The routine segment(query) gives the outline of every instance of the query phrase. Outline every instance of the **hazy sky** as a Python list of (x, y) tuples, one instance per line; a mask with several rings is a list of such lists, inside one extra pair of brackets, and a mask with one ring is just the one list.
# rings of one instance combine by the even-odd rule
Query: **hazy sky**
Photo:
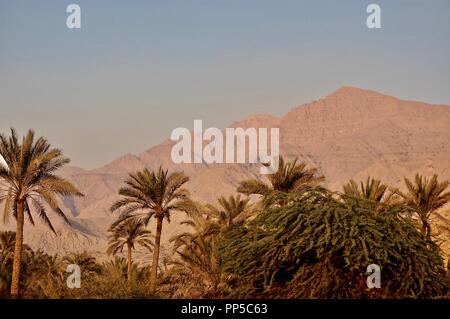
[[(192, 128), (194, 119), (204, 119), (204, 126), (224, 127), (230, 123), (256, 113), (282, 115), (294, 106), (322, 97), (343, 85), (351, 85), (376, 90), (402, 98), (450, 104), (450, 0), (417, 1), (413, 0), (379, 1), (316, 1), (213, 0), (109, 1), (42, 1), (0, 0), (0, 131), (4, 133), (12, 126), (22, 132), (33, 127), (38, 134), (47, 136), (53, 145), (61, 147), (74, 165), (91, 168), (102, 165), (125, 153), (139, 153), (169, 137), (172, 130), (178, 126)], [(382, 8), (382, 30), (369, 30), (366, 26), (366, 6), (377, 2)], [(82, 11), (82, 29), (72, 31), (66, 27), (66, 6), (71, 3), (79, 4)]]

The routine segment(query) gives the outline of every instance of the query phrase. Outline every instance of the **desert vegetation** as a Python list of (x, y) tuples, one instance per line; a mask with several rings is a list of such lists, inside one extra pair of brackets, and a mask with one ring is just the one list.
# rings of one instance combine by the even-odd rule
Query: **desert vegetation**
[(60, 150), (52, 148), (45, 138), (41, 137), (35, 140), (34, 132), (30, 130), (20, 143), (17, 134), (12, 128), (10, 137), (0, 136), (0, 153), (9, 167), (0, 166), (0, 179), (4, 187), (0, 200), (4, 202), (4, 221), (13, 215), (16, 220), (16, 230), (14, 251), (12, 263), (11, 288), (11, 296), (16, 299), (19, 294), (19, 283), (20, 279), (23, 253), (23, 229), (26, 216), (30, 223), (34, 224), (34, 213), (51, 229), (55, 232), (47, 213), (48, 207), (67, 222), (70, 222), (60, 208), (55, 195), (68, 196), (82, 196), (75, 186), (54, 174), (60, 168), (69, 163), (69, 159), (63, 157)]
[[(226, 197), (219, 194), (216, 203), (195, 202), (185, 187), (190, 178), (182, 172), (170, 172), (161, 167), (155, 170), (149, 168), (130, 174), (118, 192), (119, 198), (110, 208), (115, 219), (109, 230), (108, 261), (100, 262), (86, 252), (51, 256), (40, 250), (36, 251), (27, 246), (23, 230), (25, 218), (33, 225), (35, 214), (54, 231), (47, 212), (51, 210), (69, 222), (59, 207), (57, 197), (83, 196), (70, 182), (57, 176), (57, 170), (69, 162), (59, 150), (51, 148), (44, 138), (35, 139), (32, 130), (20, 141), (13, 129), (9, 137), (0, 136), (0, 153), (9, 167), (0, 166), (0, 201), (4, 206), (4, 218), (14, 217), (17, 230), (0, 232), (0, 298), (450, 298), (450, 270), (431, 227), (430, 218), (450, 201), (449, 181), (440, 181), (437, 174), (430, 178), (417, 174), (414, 180), (404, 179), (404, 188), (394, 188), (373, 177), (361, 182), (350, 180), (336, 193), (324, 187), (324, 178), (317, 169), (297, 160), (280, 159), (279, 170), (265, 179), (244, 180), (238, 185), (235, 195)], [(164, 223), (169, 223), (173, 214), (181, 214), (185, 217), (180, 226), (180, 232), (170, 239), (173, 249), (170, 259), (160, 259), (160, 249)], [(383, 279), (380, 289), (368, 289), (366, 285), (367, 267), (370, 263), (380, 265)], [(79, 265), (82, 271), (82, 286), (78, 289), (70, 289), (67, 284), (67, 265)], [(133, 249), (142, 246), (148, 254), (149, 264), (140, 264), (133, 259)]]

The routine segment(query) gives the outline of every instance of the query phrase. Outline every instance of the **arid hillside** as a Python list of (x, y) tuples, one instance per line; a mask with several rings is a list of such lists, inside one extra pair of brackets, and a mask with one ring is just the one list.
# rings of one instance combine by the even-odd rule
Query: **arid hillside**
[[(427, 175), (437, 173), (441, 179), (450, 179), (450, 106), (401, 100), (372, 91), (350, 87), (343, 87), (324, 98), (294, 108), (284, 116), (279, 118), (266, 115), (257, 115), (232, 124), (233, 127), (280, 127), (281, 154), (288, 158), (297, 157), (319, 168), (326, 178), (326, 186), (334, 190), (339, 190), (342, 184), (352, 178), (358, 180), (363, 179), (370, 175), (392, 185), (401, 186), (403, 176), (410, 177), (417, 172)], [(128, 172), (133, 172), (144, 167), (156, 168), (160, 165), (170, 170), (183, 170), (191, 179), (188, 185), (193, 198), (202, 201), (214, 202), (217, 196), (233, 193), (239, 181), (251, 177), (263, 178), (259, 173), (259, 166), (255, 164), (213, 164), (174, 164), (169, 156), (173, 142), (167, 140), (138, 155), (127, 154), (97, 169), (88, 171), (73, 167), (66, 168), (60, 173), (75, 183), (86, 196), (80, 199), (65, 202), (65, 207), (72, 221), (72, 227), (65, 225), (55, 217), (55, 224), (60, 234), (57, 238), (41, 225), (26, 228), (25, 241), (34, 247), (60, 253), (77, 250), (89, 250), (100, 256), (104, 256), (106, 231), (114, 217), (109, 210), (111, 204), (117, 197), (117, 191)], [(164, 253), (170, 254), (168, 239), (179, 230), (179, 221), (185, 217), (173, 215), (171, 224), (167, 225), (163, 233)], [(439, 226), (440, 236), (450, 236), (450, 229)]]

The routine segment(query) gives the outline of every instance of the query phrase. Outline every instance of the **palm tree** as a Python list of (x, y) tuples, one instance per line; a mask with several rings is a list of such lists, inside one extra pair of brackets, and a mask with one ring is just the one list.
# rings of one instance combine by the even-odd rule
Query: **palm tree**
[(184, 173), (180, 172), (169, 173), (161, 167), (155, 172), (145, 169), (134, 174), (130, 174), (128, 179), (125, 182), (126, 186), (122, 187), (118, 193), (123, 197), (111, 206), (111, 212), (121, 211), (117, 224), (129, 218), (136, 218), (147, 226), (153, 217), (156, 219), (156, 229), (155, 242), (152, 260), (150, 279), (150, 293), (153, 294), (156, 290), (156, 282), (160, 249), (160, 244), (163, 222), (165, 218), (170, 223), (170, 217), (172, 212), (182, 210), (183, 203), (189, 200), (189, 192), (181, 187), (190, 180)]
[(222, 196), (218, 198), (219, 208), (212, 205), (205, 205), (208, 210), (208, 215), (212, 217), (213, 223), (217, 224), (221, 229), (226, 228), (236, 223), (240, 219), (247, 217), (246, 215), (250, 214), (252, 212), (250, 210), (249, 199), (241, 199), (241, 195), (239, 194), (235, 196), (231, 196), (227, 199), (226, 197)]
[(392, 192), (388, 192), (388, 186), (382, 183), (380, 180), (374, 179), (369, 176), (366, 180), (365, 183), (361, 181), (359, 185), (353, 179), (343, 186), (343, 194), (342, 196), (344, 200), (347, 198), (356, 198), (365, 199), (373, 202), (387, 204), (393, 203), (394, 195)]
[(11, 289), (11, 296), (16, 299), (19, 294), (19, 283), (23, 244), (23, 235), (24, 219), (26, 215), (30, 223), (34, 225), (33, 211), (54, 233), (55, 231), (47, 213), (48, 207), (68, 223), (69, 221), (59, 206), (56, 195), (67, 196), (82, 196), (78, 189), (69, 182), (54, 174), (57, 170), (71, 161), (62, 156), (62, 152), (58, 149), (51, 148), (47, 140), (42, 137), (35, 140), (34, 132), (30, 129), (20, 144), (15, 130), (11, 128), (11, 136), (7, 137), (0, 134), (0, 154), (7, 165), (0, 165), (0, 202), (4, 202), (4, 222), (12, 215), (16, 218), (16, 239), (15, 243)]
[(22, 270), (23, 275), (22, 292), (29, 297), (48, 297), (49, 295), (58, 296), (54, 293), (59, 290), (59, 288), (63, 282), (65, 273), (60, 260), (57, 256), (51, 256), (40, 250), (34, 251), (31, 249), (26, 249), (23, 258), (24, 266)]
[(0, 232), (0, 253), (4, 254), (15, 251), (14, 250), (15, 242), (15, 232), (11, 231), (4, 231)]
[[(11, 231), (1, 231), (0, 234), (0, 297), (2, 296), (6, 297), (10, 295), (10, 291), (8, 291), (11, 285), (12, 280), (11, 280), (15, 243), (15, 232)], [(23, 264), (28, 266), (23, 269), (22, 268), (20, 282), (24, 289), (21, 290), (25, 291), (26, 282), (30, 280), (27, 275), (29, 274), (28, 268), (31, 268), (28, 257), (32, 252), (31, 248), (28, 245), (24, 244), (22, 248), (22, 252)]]
[(63, 263), (66, 265), (74, 264), (79, 266), (83, 271), (84, 274), (90, 274), (99, 273), (101, 269), (101, 265), (97, 264), (96, 258), (86, 251), (82, 251), (84, 252), (73, 252), (63, 257)]
[(11, 231), (2, 231), (0, 234), (0, 298), (8, 296), (8, 288), (10, 284), (10, 279), (11, 271), (10, 267), (15, 244), (15, 233)]
[(145, 247), (151, 251), (153, 244), (151, 238), (152, 238), (151, 231), (145, 229), (145, 225), (143, 223), (133, 219), (128, 219), (119, 224), (113, 226), (108, 230), (111, 234), (109, 237), (109, 246), (107, 250), (108, 255), (115, 255), (120, 252), (122, 252), (124, 247), (127, 246), (127, 278), (130, 283), (132, 274), (132, 249), (134, 249), (136, 244)]
[(257, 179), (253, 179), (242, 181), (238, 187), (238, 192), (248, 195), (256, 194), (265, 197), (267, 197), (275, 193), (283, 193), (281, 194), (304, 192), (316, 188), (324, 181), (324, 177), (318, 174), (318, 168), (308, 168), (306, 162), (297, 163), (297, 159), (291, 162), (287, 162), (280, 156), (278, 172), (267, 176), (271, 185), (269, 185)]
[(211, 231), (211, 227), (218, 224), (212, 224), (208, 215), (204, 215), (200, 213), (191, 213), (189, 219), (181, 222), (181, 224), (192, 227), (192, 232), (185, 232), (172, 237), (170, 240), (174, 245), (173, 249), (179, 259), (173, 259), (172, 264), (189, 270), (195, 283), (194, 286), (198, 286), (202, 287), (202, 296), (208, 295), (212, 298), (217, 293), (217, 289), (221, 279), (218, 261), (214, 250), (215, 242), (214, 232)]
[(403, 192), (398, 189), (394, 189), (393, 192), (401, 197), (404, 203), (417, 213), (422, 224), (421, 232), (431, 239), (431, 227), (429, 220), (431, 214), (448, 203), (450, 200), (450, 191), (445, 192), (449, 185), (449, 181), (439, 182), (436, 174), (430, 179), (417, 174), (415, 176), (414, 182), (406, 178), (404, 180), (406, 188), (406, 192)]
[[(126, 258), (115, 256), (114, 259), (108, 261), (103, 263), (102, 267), (104, 270), (106, 275), (114, 280), (121, 279), (127, 276), (129, 271), (128, 268), (128, 262)], [(140, 270), (142, 269), (138, 268), (137, 264), (133, 263), (131, 268), (131, 272), (137, 275), (140, 275)], [(131, 276), (135, 278), (137, 277), (135, 276)]]

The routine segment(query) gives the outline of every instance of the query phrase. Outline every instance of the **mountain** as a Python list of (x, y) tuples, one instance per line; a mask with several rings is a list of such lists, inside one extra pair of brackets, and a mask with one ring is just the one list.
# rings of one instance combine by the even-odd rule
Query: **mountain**
[[(364, 179), (369, 175), (394, 185), (401, 185), (403, 176), (411, 177), (417, 172), (427, 175), (438, 173), (441, 179), (450, 179), (450, 106), (402, 100), (369, 90), (350, 87), (342, 87), (325, 98), (296, 107), (282, 117), (259, 115), (233, 123), (231, 127), (280, 128), (280, 152), (287, 158), (299, 158), (319, 168), (326, 178), (328, 188), (339, 190), (342, 184), (352, 178), (358, 180)], [(170, 154), (174, 142), (167, 140), (138, 155), (127, 154), (97, 169), (89, 170), (73, 167), (64, 168), (60, 173), (75, 183), (86, 196), (63, 203), (72, 221), (72, 228), (54, 217), (59, 234), (57, 238), (42, 226), (26, 227), (25, 241), (33, 247), (39, 247), (51, 252), (63, 253), (76, 250), (88, 250), (104, 258), (106, 231), (114, 217), (108, 209), (117, 197), (117, 192), (127, 174), (146, 167), (154, 169), (161, 165), (171, 171), (182, 169), (191, 179), (187, 186), (196, 200), (214, 202), (217, 196), (232, 194), (240, 180), (254, 177), (263, 179), (256, 164), (173, 164)], [(171, 253), (168, 239), (180, 229), (178, 223), (186, 217), (180, 214), (173, 216), (171, 224), (166, 224), (163, 233), (163, 241), (166, 255)]]

